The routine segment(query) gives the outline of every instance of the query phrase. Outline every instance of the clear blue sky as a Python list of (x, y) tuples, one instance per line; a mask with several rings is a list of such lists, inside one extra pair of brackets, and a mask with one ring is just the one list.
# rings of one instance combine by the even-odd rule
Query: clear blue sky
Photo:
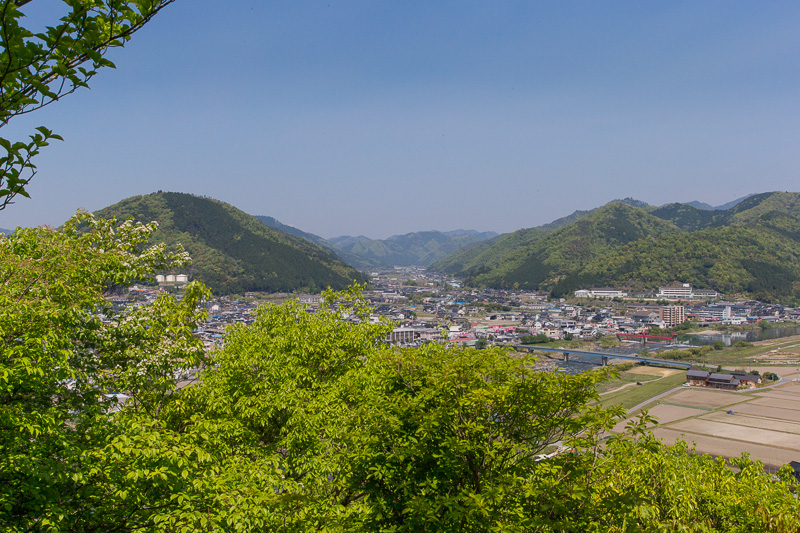
[[(697, 200), (717, 205), (754, 192), (800, 189), (800, 2), (673, 1), (667, 2), (503, 2), (353, 1), (305, 2), (178, 0), (111, 57), (118, 69), (100, 72), (88, 89), (5, 127), (0, 134), (15, 140), (44, 124), (66, 138), (43, 151), (31, 195), (0, 213), (0, 227), (61, 223), (80, 207), (94, 211), (129, 196), (162, 190), (188, 192), (221, 199), (251, 214), (272, 215), (283, 222), (323, 236), (361, 234), (378, 238), (417, 230), (466, 228), (505, 232), (536, 225), (628, 195), (652, 204)], [(35, 2), (38, 17), (47, 17), (47, 3)]]

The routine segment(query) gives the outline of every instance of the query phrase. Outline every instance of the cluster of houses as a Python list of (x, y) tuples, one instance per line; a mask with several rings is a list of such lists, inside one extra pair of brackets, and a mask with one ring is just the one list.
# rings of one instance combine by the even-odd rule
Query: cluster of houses
[[(375, 310), (371, 320), (388, 319), (396, 325), (386, 341), (399, 345), (417, 345), (427, 341), (448, 342), (461, 345), (473, 345), (483, 342), (494, 344), (519, 344), (525, 336), (543, 335), (551, 339), (578, 338), (595, 338), (608, 335), (643, 334), (654, 327), (669, 328), (691, 318), (703, 322), (742, 323), (764, 320), (773, 322), (787, 320), (800, 321), (800, 310), (755, 302), (687, 302), (683, 305), (660, 305), (656, 303), (614, 302), (569, 302), (563, 299), (550, 300), (546, 293), (488, 289), (474, 290), (462, 289), (456, 280), (420, 269), (406, 268), (387, 273), (372, 274), (371, 289), (364, 294)], [(256, 303), (249, 298), (220, 297), (209, 303), (209, 320), (196, 332), (209, 350), (222, 344), (225, 324), (252, 322)], [(166, 278), (159, 288), (133, 286), (128, 294), (108, 298), (115, 306), (144, 305), (154, 300), (168, 282)], [(299, 300), (313, 310), (322, 298), (316, 295), (298, 295)], [(590, 289), (601, 293), (613, 289)], [(691, 287), (681, 286), (681, 290), (692, 291)]]
[(737, 372), (731, 373), (720, 373), (697, 370), (688, 370), (686, 378), (687, 384), (717, 389), (734, 390), (745, 388), (754, 388), (762, 382), (761, 376)]
[(743, 324), (762, 320), (772, 322), (800, 320), (800, 310), (753, 301), (745, 302), (728, 302), (720, 301), (710, 304), (700, 301), (683, 305), (662, 305), (655, 303), (615, 302), (578, 304), (561, 300), (552, 301), (542, 294), (487, 289), (438, 291), (388, 283), (384, 279), (369, 295), (378, 314), (386, 316), (398, 324), (390, 340), (399, 344), (411, 344), (428, 340), (441, 340), (443, 327), (445, 336), (458, 343), (474, 343), (485, 337), (494, 343), (513, 344), (520, 342), (522, 336), (543, 334), (552, 339), (597, 337), (606, 335), (641, 334), (655, 327), (669, 328), (693, 318), (701, 323)]

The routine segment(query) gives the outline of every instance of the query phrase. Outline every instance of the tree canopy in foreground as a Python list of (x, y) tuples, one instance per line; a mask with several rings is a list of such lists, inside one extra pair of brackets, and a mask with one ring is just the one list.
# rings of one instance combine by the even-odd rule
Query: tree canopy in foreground
[[(119, 226), (82, 213), (62, 229), (28, 229), (0, 239), (0, 530), (14, 531), (798, 531), (800, 510), (787, 471), (773, 477), (745, 457), (730, 462), (696, 454), (686, 445), (665, 446), (644, 430), (645, 418), (623, 435), (606, 438), (621, 412), (596, 406), (595, 386), (607, 376), (601, 371), (570, 375), (532, 371), (529, 358), (497, 349), (448, 348), (434, 343), (415, 350), (393, 348), (382, 342), (390, 326), (369, 321), (370, 310), (356, 290), (329, 294), (314, 312), (295, 302), (261, 308), (253, 325), (232, 327), (222, 350), (206, 354), (191, 331), (202, 318), (206, 289), (195, 283), (179, 298), (163, 295), (151, 306), (126, 309), (117, 316), (105, 303), (104, 294), (187, 258), (159, 247), (143, 248), (154, 227), (127, 222)], [(182, 374), (196, 367), (204, 368), (194, 386), (177, 387)], [(567, 451), (543, 459), (559, 443)]]

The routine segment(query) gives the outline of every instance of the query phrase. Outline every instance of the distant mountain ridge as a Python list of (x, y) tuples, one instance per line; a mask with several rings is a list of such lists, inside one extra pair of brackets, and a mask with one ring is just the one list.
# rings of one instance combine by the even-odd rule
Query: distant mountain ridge
[(300, 290), (315, 292), (329, 286), (339, 289), (347, 287), (354, 281), (364, 281), (363, 276), (344, 263), (329, 250), (302, 238), (269, 227), (254, 217), (218, 200), (182, 193), (161, 192), (148, 195), (131, 197), (95, 213), (103, 218), (131, 219), (143, 222), (157, 221), (159, 225), (150, 242), (163, 242), (169, 245), (182, 244), (194, 261), (189, 271), (193, 278), (203, 281), (216, 294), (241, 293), (247, 291), (282, 292)]
[(0, 228), (0, 233), (6, 234), (10, 234), (13, 233), (13, 230), (11, 230)]
[(468, 285), (549, 290), (557, 296), (569, 295), (573, 290), (595, 286), (612, 286), (645, 289), (676, 281), (688, 282), (699, 288), (707, 288), (772, 300), (800, 301), (800, 193), (771, 192), (745, 197), (726, 210), (705, 210), (686, 204), (675, 203), (657, 207), (618, 201), (588, 212), (576, 212), (562, 228), (540, 227), (520, 230), (456, 252), (431, 265), (430, 269), (463, 277)]
[(727, 210), (737, 205), (754, 194), (750, 194), (745, 196), (718, 206), (712, 206), (706, 203), (697, 201), (686, 202), (685, 204), (694, 207), (698, 209), (707, 210), (718, 210), (722, 211)]
[(433, 231), (414, 232), (402, 235), (394, 235), (386, 239), (372, 239), (363, 235), (355, 236), (340, 236), (326, 239), (285, 224), (270, 216), (255, 216), (265, 225), (308, 240), (333, 251), (345, 262), (360, 270), (388, 269), (397, 266), (416, 266), (425, 267), (434, 261), (464, 246), (497, 236), (496, 232), (482, 232), (460, 229), (445, 232)]
[(435, 261), (463, 247), (496, 237), (496, 232), (479, 232), (475, 230), (454, 230), (449, 232), (431, 231), (414, 232), (401, 235), (395, 235), (385, 239), (372, 239), (362, 236), (340, 236), (329, 240), (343, 260), (362, 270), (384, 269), (396, 266), (415, 266), (426, 267)]
[(282, 223), (273, 217), (269, 216), (258, 215), (254, 217), (267, 226), (307, 240), (324, 247), (328, 248), (332, 248), (331, 243), (325, 239), (314, 234), (306, 232), (294, 227)]

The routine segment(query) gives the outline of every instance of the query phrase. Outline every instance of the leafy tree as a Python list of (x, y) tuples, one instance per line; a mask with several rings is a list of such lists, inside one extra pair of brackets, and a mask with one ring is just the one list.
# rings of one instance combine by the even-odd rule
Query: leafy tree
[[(206, 355), (191, 332), (203, 315), (198, 305), (208, 294), (200, 284), (191, 285), (181, 300), (164, 294), (153, 304), (112, 314), (103, 294), (187, 259), (183, 253), (168, 254), (164, 247), (143, 248), (154, 228), (126, 222), (120, 226), (82, 213), (61, 229), (20, 230), (0, 240), (0, 525), (2, 531), (576, 531), (795, 531), (800, 525), (800, 507), (784, 471), (775, 479), (746, 457), (734, 460), (735, 472), (722, 461), (692, 453), (687, 446), (666, 447), (647, 433), (648, 416), (630, 425), (626, 434), (607, 438), (623, 411), (599, 407), (596, 387), (613, 369), (572, 375), (533, 371), (534, 358), (495, 348), (476, 350), (429, 344), (420, 349), (397, 349), (382, 342), (392, 325), (369, 322), (370, 309), (356, 289), (341, 293), (328, 292), (314, 313), (296, 302), (259, 308), (253, 325), (232, 327), (221, 350)], [(195, 386), (178, 388), (178, 376), (201, 365), (205, 368)], [(112, 401), (114, 391), (131, 396), (126, 403)]]
[(551, 339), (543, 333), (540, 333), (536, 335), (524, 335), (520, 338), (521, 344), (538, 344), (550, 342)]
[[(204, 358), (202, 347), (191, 333), (201, 315), (196, 305), (208, 294), (197, 283), (189, 286), (181, 301), (161, 295), (152, 306), (130, 309), (115, 317), (103, 295), (119, 286), (148, 277), (156, 269), (183, 264), (189, 259), (181, 252), (167, 252), (164, 245), (142, 249), (154, 227), (128, 223), (118, 226), (81, 212), (58, 231), (49, 228), (23, 229), (0, 239), (0, 461), (0, 529), (26, 531), (32, 529), (125, 529), (134, 527), (142, 517), (142, 511), (169, 494), (169, 488), (151, 475), (181, 452), (180, 444), (158, 435), (159, 414), (173, 401), (177, 374), (199, 365)], [(130, 397), (123, 407), (117, 401), (119, 391)]]
[[(62, 0), (65, 14), (53, 25), (38, 33), (34, 33), (20, 24), (24, 16), (24, 8), (32, 0), (3, 0), (0, 16), (0, 127), (5, 126), (13, 118), (42, 108), (83, 87), (88, 87), (88, 82), (103, 67), (114, 67), (114, 63), (103, 57), (110, 48), (121, 47), (162, 9), (175, 0)], [(27, 141), (11, 141), (0, 137), (0, 145), (4, 153), (0, 159), (0, 211), (10, 204), (17, 195), (28, 197), (26, 187), (37, 171), (32, 159), (52, 140), (61, 140), (61, 137), (44, 127), (40, 127)]]

